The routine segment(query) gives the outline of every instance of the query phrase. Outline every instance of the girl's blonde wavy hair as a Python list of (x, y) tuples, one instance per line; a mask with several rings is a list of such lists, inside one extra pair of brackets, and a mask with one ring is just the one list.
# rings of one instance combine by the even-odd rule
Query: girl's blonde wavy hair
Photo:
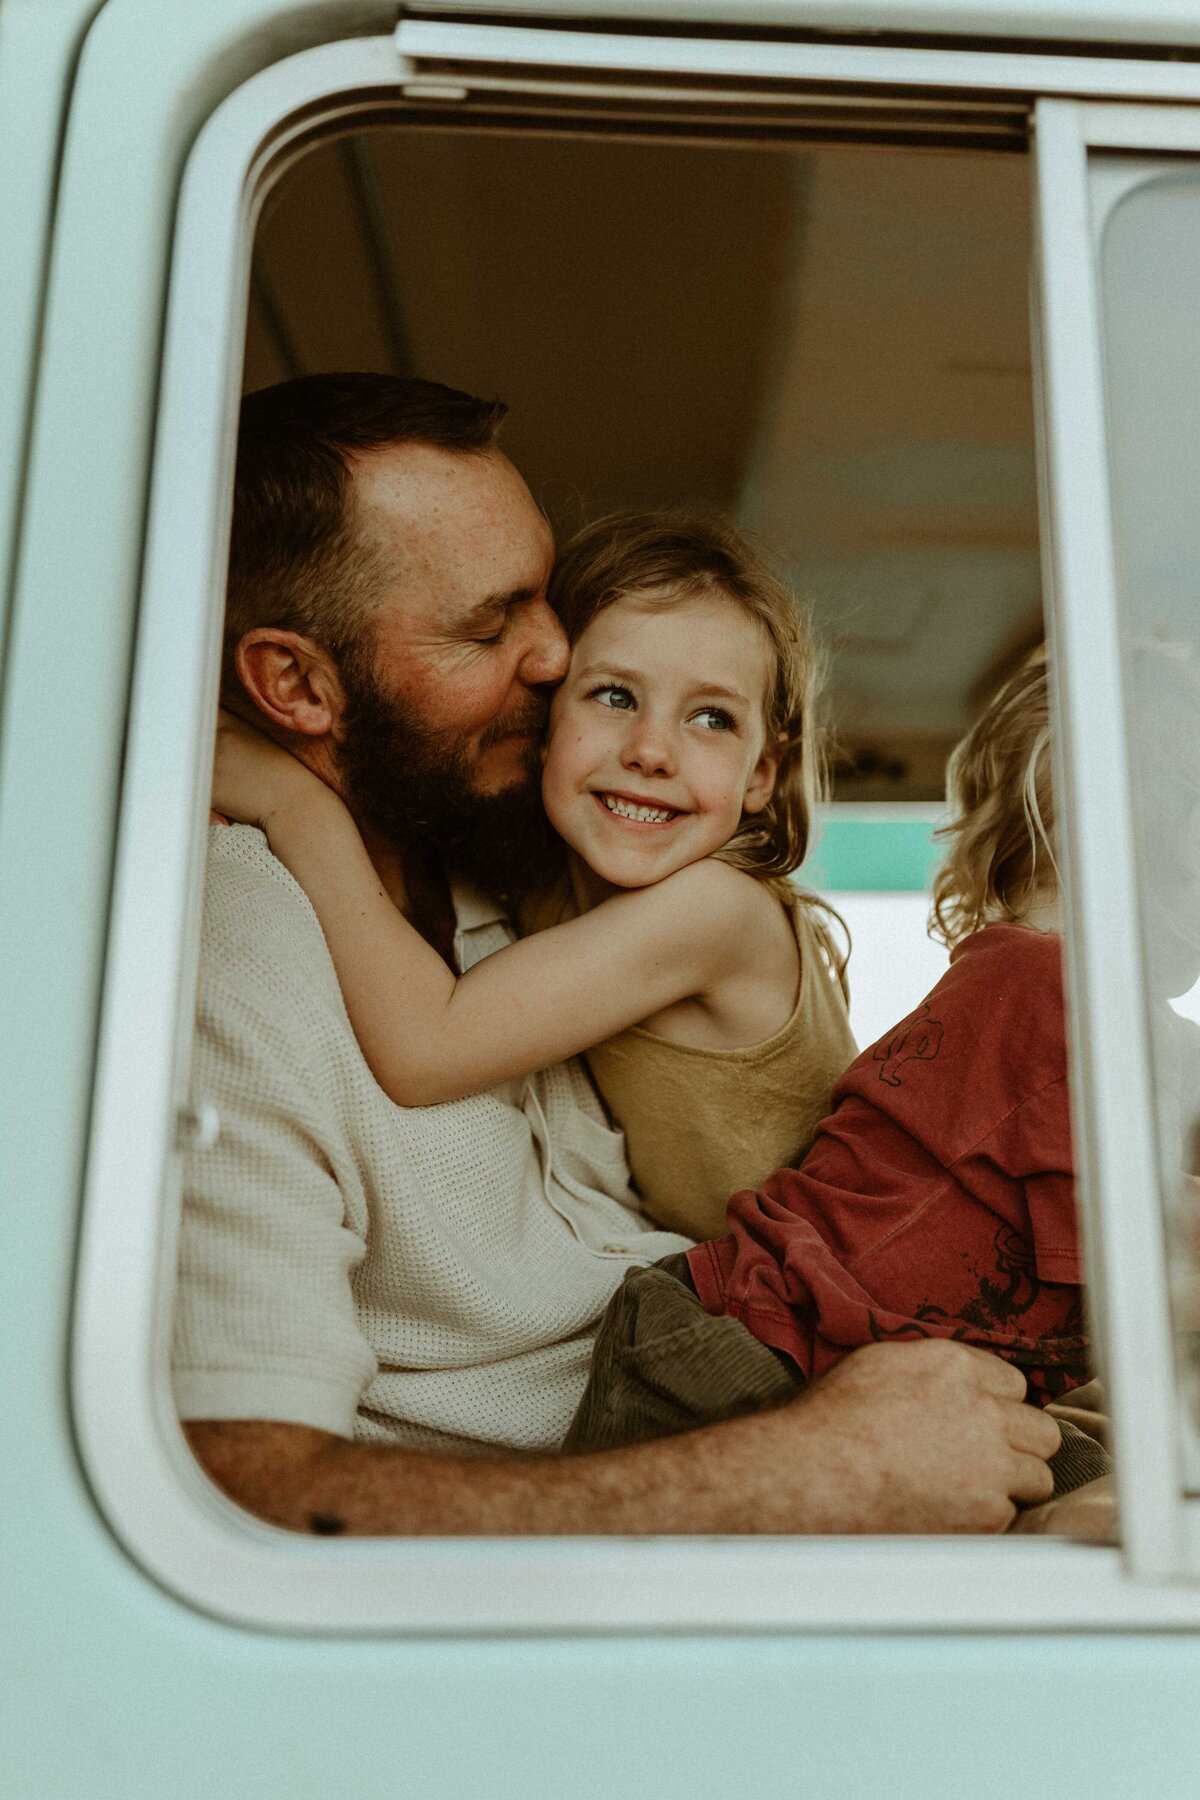
[(1021, 919), (1036, 895), (1059, 877), (1052, 842), (1054, 814), (1051, 780), (1048, 676), (1045, 647), (1040, 645), (1004, 685), (950, 757), (947, 772), (948, 797), (957, 816), (935, 834), (951, 847), (934, 881), (929, 933), (950, 947), (991, 921)]
[[(573, 646), (598, 613), (622, 599), (653, 607), (718, 596), (731, 600), (757, 624), (771, 657), (764, 721), (766, 742), (781, 757), (771, 799), (761, 813), (745, 815), (733, 837), (717, 854), (720, 859), (759, 878), (782, 880), (800, 867), (813, 843), (817, 807), (828, 797), (827, 743), (817, 710), (825, 674), (825, 660), (813, 636), (809, 611), (729, 521), (695, 512), (652, 513), (631, 511), (606, 516), (580, 530), (559, 555), (549, 596)], [(841, 976), (847, 956), (820, 927), (831, 964)]]

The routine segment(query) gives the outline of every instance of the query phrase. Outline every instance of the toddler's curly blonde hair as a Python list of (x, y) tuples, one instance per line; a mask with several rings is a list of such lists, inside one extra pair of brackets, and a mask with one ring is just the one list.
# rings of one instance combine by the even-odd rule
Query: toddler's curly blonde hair
[(1036, 897), (1056, 887), (1058, 874), (1053, 845), (1054, 812), (1050, 762), (1051, 735), (1047, 662), (1045, 647), (1040, 645), (1003, 686), (949, 758), (946, 789), (956, 817), (935, 835), (949, 843), (950, 850), (934, 881), (929, 933), (950, 948), (987, 923), (1000, 920), (1020, 921)]

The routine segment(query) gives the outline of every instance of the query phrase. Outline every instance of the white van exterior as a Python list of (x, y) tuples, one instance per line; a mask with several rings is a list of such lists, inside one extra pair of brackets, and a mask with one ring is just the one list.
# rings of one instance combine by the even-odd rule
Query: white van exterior
[[(1189, 0), (979, 4), (766, 0), (587, 4), (474, 0), (418, 20), (367, 0), (100, 0), (0, 0), (0, 654), (0, 993), (5, 1254), (0, 1259), (11, 1368), (3, 1385), (5, 1518), (0, 1789), (15, 1796), (491, 1795), (785, 1793), (1008, 1796), (1026, 1784), (1067, 1796), (1192, 1795), (1200, 1762), (1200, 1537), (1190, 1392), (1168, 1305), (1177, 1251), (1162, 1225), (1153, 1035), (1144, 1004), (1138, 798), (1129, 758), (1138, 723), (1121, 654), (1121, 570), (1135, 565), (1145, 527), (1121, 435), (1162, 371), (1127, 378), (1108, 274), (1102, 232), (1118, 203), (1169, 176), (1179, 244), (1200, 201), (1200, 17)], [(1031, 1541), (309, 1542), (270, 1530), (225, 1504), (186, 1457), (166, 1383), (179, 1145), (207, 1125), (186, 1113), (186, 1051), (220, 586), (253, 209), (265, 184), (296, 148), (349, 120), (509, 95), (522, 104), (653, 92), (681, 108), (696, 91), (751, 108), (768, 88), (775, 102), (809, 106), (849, 93), (912, 108), (949, 96), (1023, 118), (1037, 198), (1044, 530), (1071, 830), (1072, 1009), (1088, 1245), (1117, 1433), (1123, 1528), (1120, 1548)], [(1177, 360), (1181, 437), (1168, 414), (1156, 496), (1200, 463), (1179, 305), (1155, 338)], [(1187, 506), (1165, 500), (1156, 515), (1190, 569)], [(1161, 602), (1174, 630), (1198, 630), (1185, 579)]]

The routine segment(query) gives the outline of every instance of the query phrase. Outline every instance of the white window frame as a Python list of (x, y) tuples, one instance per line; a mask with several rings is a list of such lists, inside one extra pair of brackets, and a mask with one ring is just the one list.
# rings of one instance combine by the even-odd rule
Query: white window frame
[[(189, 1455), (173, 1409), (167, 1362), (179, 1212), (179, 1133), (206, 1128), (183, 1112), (193, 1011), (199, 899), (241, 349), (254, 215), (266, 186), (317, 134), (379, 113), (457, 104), (477, 91), (677, 99), (689, 86), (711, 101), (714, 76), (746, 106), (787, 104), (786, 84), (806, 84), (807, 99), (846, 89), (987, 98), (1049, 92), (1200, 101), (1200, 67), (1162, 63), (738, 42), (405, 22), (397, 35), (319, 47), (271, 67), (229, 96), (198, 137), (182, 188), (171, 282), (72, 1344), (73, 1401), (80, 1448), (100, 1506), (132, 1555), (172, 1592), (213, 1615), (259, 1628), (345, 1632), (787, 1629), (1000, 1629), (1180, 1626), (1200, 1624), (1200, 1590), (1160, 1579), (1184, 1567), (1181, 1499), (1162, 1483), (1167, 1398), (1157, 1363), (1152, 1408), (1133, 1388), (1123, 1284), (1106, 1278), (1104, 1300), (1122, 1448), (1139, 1459), (1122, 1490), (1127, 1512), (1123, 1550), (1034, 1539), (312, 1539), (267, 1527), (222, 1498)], [(1071, 158), (1079, 168), (1094, 131), (1167, 129), (1157, 108), (1062, 106), (1039, 107), (1039, 147), (1047, 343), (1047, 442), (1058, 643), (1069, 659), (1086, 624), (1079, 609), (1081, 545), (1104, 516), (1105, 474), (1092, 455), (1076, 470), (1065, 421), (1081, 408), (1103, 460), (1098, 378), (1086, 359), (1061, 376), (1057, 349), (1079, 295), (1060, 314), (1058, 240)], [(1111, 883), (1096, 903), (1095, 846), (1128, 840), (1128, 796), (1117, 744), (1111, 792), (1081, 787), (1071, 747), (1089, 727), (1093, 671), (1112, 686), (1109, 646), (1082, 681), (1064, 681), (1065, 761), (1084, 818), (1072, 843), (1078, 955), (1098, 1033), (1138, 989), (1132, 935), (1117, 980), (1095, 966), (1093, 923), (1114, 920)], [(1102, 1196), (1105, 1235), (1125, 1253), (1128, 1235), (1116, 1206), (1120, 1145), (1109, 1132), (1088, 1145), (1088, 1174)], [(1138, 1279), (1166, 1316), (1160, 1264), (1146, 1251)], [(1176, 123), (1200, 151), (1200, 112), (1186, 111)], [(1081, 1094), (1102, 1078), (1090, 1061), (1080, 1070)]]
[[(1076, 975), (1072, 1019), (1072, 1066), (1078, 1162), (1094, 1204), (1085, 1224), (1094, 1314), (1100, 1322), (1114, 1415), (1120, 1419), (1118, 1471), (1127, 1558), (1146, 1579), (1198, 1570), (1200, 1507), (1186, 1498), (1185, 1455), (1194, 1444), (1195, 1425), (1181, 1404), (1169, 1315), (1163, 1199), (1159, 1189), (1151, 1088), (1151, 1059), (1140, 963), (1134, 844), (1106, 427), (1099, 249), (1107, 218), (1122, 194), (1155, 177), (1154, 153), (1200, 152), (1200, 115), (1193, 110), (1083, 104), (1044, 100), (1037, 109), (1042, 430), (1051, 616), (1060, 705), (1060, 781), (1070, 780), (1074, 804), (1064, 823)], [(1097, 152), (1140, 153), (1121, 164)]]

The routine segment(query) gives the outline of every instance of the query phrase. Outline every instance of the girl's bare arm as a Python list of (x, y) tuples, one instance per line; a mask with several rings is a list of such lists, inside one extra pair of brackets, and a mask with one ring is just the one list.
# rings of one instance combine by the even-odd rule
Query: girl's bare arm
[(393, 905), (377, 876), (351, 815), (338, 797), (285, 752), (247, 728), (224, 728), (219, 736), (213, 798), (218, 810), (264, 828), (273, 851), (305, 890), (322, 925), (356, 1035), (376, 1079), (393, 1100), (408, 1106), (447, 1102), (560, 1061), (683, 999), (706, 993), (737, 966), (747, 912), (755, 898), (747, 876), (711, 860), (681, 870), (655, 886), (617, 895), (588, 914), (511, 945), (458, 978)]

